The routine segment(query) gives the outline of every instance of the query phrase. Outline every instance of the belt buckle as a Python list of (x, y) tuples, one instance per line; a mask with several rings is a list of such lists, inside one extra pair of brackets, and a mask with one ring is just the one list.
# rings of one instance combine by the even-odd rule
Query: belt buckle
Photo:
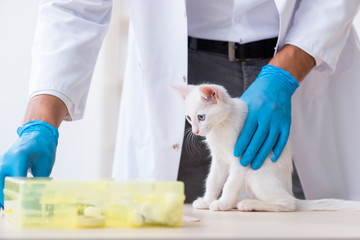
[(236, 51), (235, 52), (236, 48), (236, 43), (234, 42), (228, 42), (228, 60), (232, 62), (235, 61), (240, 61), (240, 59), (238, 58), (236, 58), (236, 53), (235, 55)]

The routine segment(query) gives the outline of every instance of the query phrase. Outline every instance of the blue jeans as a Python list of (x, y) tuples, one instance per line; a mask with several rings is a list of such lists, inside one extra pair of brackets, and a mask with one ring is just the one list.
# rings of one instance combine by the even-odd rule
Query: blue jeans
[[(240, 97), (242, 94), (256, 78), (262, 67), (268, 63), (271, 59), (253, 59), (245, 61), (230, 62), (226, 56), (221, 54), (197, 50), (190, 46), (188, 53), (188, 84), (212, 83), (224, 86), (232, 97)], [(203, 196), (205, 189), (205, 182), (211, 162), (210, 153), (206, 146), (203, 142), (201, 137), (189, 137), (185, 130), (184, 139), (178, 175), (178, 180), (184, 182), (185, 186), (186, 203), (190, 203), (200, 196)], [(293, 192), (296, 197), (304, 199), (304, 195), (301, 186), (296, 170), (294, 168), (293, 179)], [(191, 128), (190, 124), (186, 122), (185, 129)]]

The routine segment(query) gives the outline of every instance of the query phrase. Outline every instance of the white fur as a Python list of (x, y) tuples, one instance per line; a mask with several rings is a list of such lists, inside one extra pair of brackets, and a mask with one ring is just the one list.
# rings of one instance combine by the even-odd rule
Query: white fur
[[(243, 101), (238, 98), (231, 98), (223, 87), (218, 85), (203, 84), (201, 85), (193, 85), (178, 87), (173, 87), (185, 99), (186, 113), (191, 119), (192, 130), (199, 135), (206, 136), (206, 141), (211, 152), (212, 160), (209, 174), (206, 181), (206, 191), (204, 196), (195, 200), (192, 207), (197, 208), (216, 210), (228, 210), (236, 208), (242, 211), (297, 211), (320, 210), (360, 210), (360, 202), (331, 199), (313, 200), (299, 200), (293, 197), (292, 192), (292, 158), (289, 144), (286, 145), (280, 157), (276, 163), (272, 162), (268, 156), (261, 168), (257, 170), (241, 166), (239, 158), (234, 157), (234, 147), (237, 139), (242, 129), (247, 116), (247, 106)], [(207, 96), (207, 94), (203, 92), (201, 87), (205, 87), (213, 89), (216, 94)], [(239, 199), (240, 191), (244, 188), (250, 199)], [(206, 121), (200, 121), (196, 118), (198, 114), (206, 114)]]

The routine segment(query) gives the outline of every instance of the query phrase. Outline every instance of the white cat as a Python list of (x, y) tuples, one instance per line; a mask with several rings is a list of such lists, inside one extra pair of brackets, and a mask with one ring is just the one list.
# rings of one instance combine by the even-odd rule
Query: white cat
[[(239, 98), (231, 98), (222, 86), (211, 84), (204, 84), (200, 85), (172, 86), (184, 99), (186, 110), (186, 118), (192, 126), (192, 133), (205, 137), (211, 153), (212, 161), (209, 174), (206, 181), (206, 194), (192, 203), (194, 208), (217, 210), (228, 210), (236, 208), (242, 211), (298, 211), (321, 210), (360, 210), (360, 202), (332, 199), (310, 200), (300, 200), (295, 198), (292, 193), (292, 158), (289, 144), (286, 145), (279, 159), (274, 163), (268, 157), (258, 171), (247, 167), (243, 167), (240, 163), (240, 159), (233, 155), (235, 143), (243, 127), (248, 112), (247, 105)], [(239, 199), (240, 192), (244, 187), (249, 199)], [(222, 193), (220, 199), (219, 197), (222, 189)]]

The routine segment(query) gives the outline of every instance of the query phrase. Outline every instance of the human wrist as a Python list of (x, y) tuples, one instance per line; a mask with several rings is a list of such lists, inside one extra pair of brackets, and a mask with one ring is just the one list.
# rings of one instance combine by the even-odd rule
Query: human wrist
[(38, 95), (31, 98), (29, 102), (24, 120), (23, 124), (25, 124), (31, 121), (38, 120), (45, 122), (52, 125), (56, 128), (58, 128), (65, 117), (69, 113), (66, 106), (61, 99), (51, 95), (47, 95)]
[[(276, 75), (276, 81), (282, 85), (285, 89), (287, 91), (292, 95), (299, 86), (299, 84), (295, 78), (288, 72), (276, 66), (275, 66), (268, 64), (263, 67), (258, 77), (259, 78), (270, 76), (271, 78)], [(271, 80), (275, 82), (275, 79)]]
[(283, 47), (271, 60), (269, 64), (280, 68), (286, 71), (292, 75), (300, 83), (302, 80), (310, 71), (315, 65), (316, 63), (314, 58), (306, 52), (300, 48), (293, 45), (288, 44)]
[(48, 133), (52, 140), (56, 147), (58, 143), (58, 141), (59, 133), (57, 128), (50, 124), (46, 122), (39, 120), (33, 120), (26, 123), (22, 126), (17, 129), (17, 132), (20, 138), (22, 135), (30, 131), (35, 131), (44, 132)]

